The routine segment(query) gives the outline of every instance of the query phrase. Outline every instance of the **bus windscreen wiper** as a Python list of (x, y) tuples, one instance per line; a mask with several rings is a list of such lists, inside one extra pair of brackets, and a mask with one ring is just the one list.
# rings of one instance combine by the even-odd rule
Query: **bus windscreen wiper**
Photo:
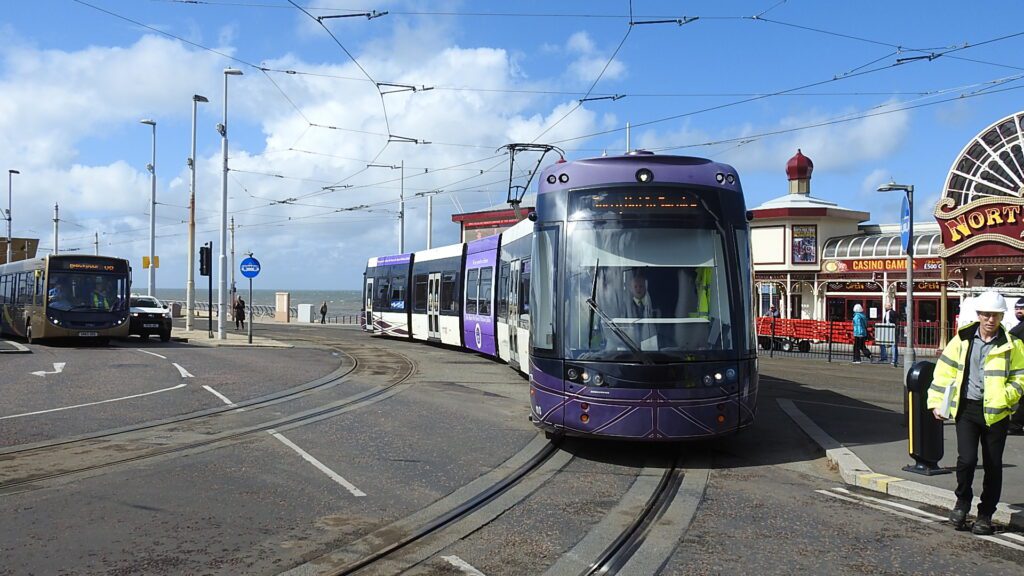
[(645, 352), (619, 327), (600, 309), (593, 297), (584, 300), (592, 311), (600, 317), (614, 334), (620, 338), (633, 353), (636, 358), (646, 365), (653, 365), (655, 364)]

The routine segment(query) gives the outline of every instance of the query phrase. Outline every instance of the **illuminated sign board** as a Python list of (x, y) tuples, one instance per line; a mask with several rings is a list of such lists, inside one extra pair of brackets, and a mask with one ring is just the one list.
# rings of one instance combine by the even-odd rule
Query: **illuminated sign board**
[(952, 199), (943, 199), (936, 208), (934, 215), (940, 226), (944, 248), (941, 253), (944, 258), (985, 242), (994, 242), (1004, 244), (1020, 250), (1024, 250), (1024, 210), (1024, 203), (1005, 197), (988, 197), (954, 209)]
[(51, 259), (50, 265), (51, 269), (90, 273), (127, 273), (128, 267), (126, 261), (113, 259), (107, 260), (102, 259), (94, 260), (78, 260), (62, 258)]
[(655, 190), (603, 190), (599, 192), (578, 192), (571, 197), (570, 213), (577, 214), (583, 212), (625, 214), (674, 214), (703, 212), (700, 203), (694, 194), (682, 191), (662, 188)]
[[(827, 260), (823, 263), (822, 270), (827, 273), (868, 272), (906, 272), (906, 258), (886, 258), (884, 259), (853, 259)], [(914, 271), (941, 271), (942, 259), (931, 258), (914, 258)]]

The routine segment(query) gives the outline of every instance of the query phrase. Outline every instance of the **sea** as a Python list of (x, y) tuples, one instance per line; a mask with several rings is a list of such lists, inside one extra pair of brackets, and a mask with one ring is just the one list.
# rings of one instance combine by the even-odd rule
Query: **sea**
[[(361, 308), (361, 291), (357, 290), (285, 290), (253, 289), (252, 294), (252, 302), (249, 302), (248, 289), (242, 285), (238, 285), (238, 294), (250, 304), (272, 306), (276, 305), (275, 296), (277, 292), (289, 292), (291, 307), (296, 307), (300, 304), (313, 304), (317, 314), (322, 303), (328, 301), (328, 315), (358, 314)], [(186, 296), (186, 289), (162, 289), (158, 288), (156, 296), (161, 300), (184, 301)], [(196, 300), (200, 302), (208, 302), (208, 290), (196, 288)], [(216, 303), (218, 290), (214, 286), (213, 299)]]

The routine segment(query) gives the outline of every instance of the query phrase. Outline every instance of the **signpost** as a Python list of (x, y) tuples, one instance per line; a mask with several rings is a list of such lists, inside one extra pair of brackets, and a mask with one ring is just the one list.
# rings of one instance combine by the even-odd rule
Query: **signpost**
[(901, 214), (901, 238), (903, 250), (907, 253), (910, 240), (910, 236), (911, 220), (909, 204), (907, 196), (904, 196), (902, 203)]
[(258, 260), (254, 258), (250, 251), (244, 260), (240, 264), (240, 273), (249, 280), (249, 320), (247, 332), (248, 338), (248, 343), (252, 343), (253, 301), (252, 296), (252, 279), (258, 275), (261, 269), (261, 266)]

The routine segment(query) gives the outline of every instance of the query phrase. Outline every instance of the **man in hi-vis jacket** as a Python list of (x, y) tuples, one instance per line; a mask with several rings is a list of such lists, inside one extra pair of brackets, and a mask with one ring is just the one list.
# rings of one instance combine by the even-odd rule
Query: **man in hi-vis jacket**
[(946, 346), (935, 367), (933, 381), (928, 393), (927, 405), (938, 419), (955, 418), (958, 456), (956, 465), (957, 487), (955, 491), (957, 501), (949, 520), (958, 529), (964, 528), (973, 497), (972, 485), (977, 464), (979, 441), (982, 449), (984, 472), (983, 487), (976, 521), (972, 529), (973, 534), (988, 535), (993, 534), (992, 517), (1000, 497), (1002, 481), (1002, 458), (1011, 414), (1016, 411), (1024, 391), (1024, 342), (1010, 336), (1000, 324), (1007, 307), (1001, 294), (989, 290), (975, 299), (975, 308), (979, 320), (960, 329)]

